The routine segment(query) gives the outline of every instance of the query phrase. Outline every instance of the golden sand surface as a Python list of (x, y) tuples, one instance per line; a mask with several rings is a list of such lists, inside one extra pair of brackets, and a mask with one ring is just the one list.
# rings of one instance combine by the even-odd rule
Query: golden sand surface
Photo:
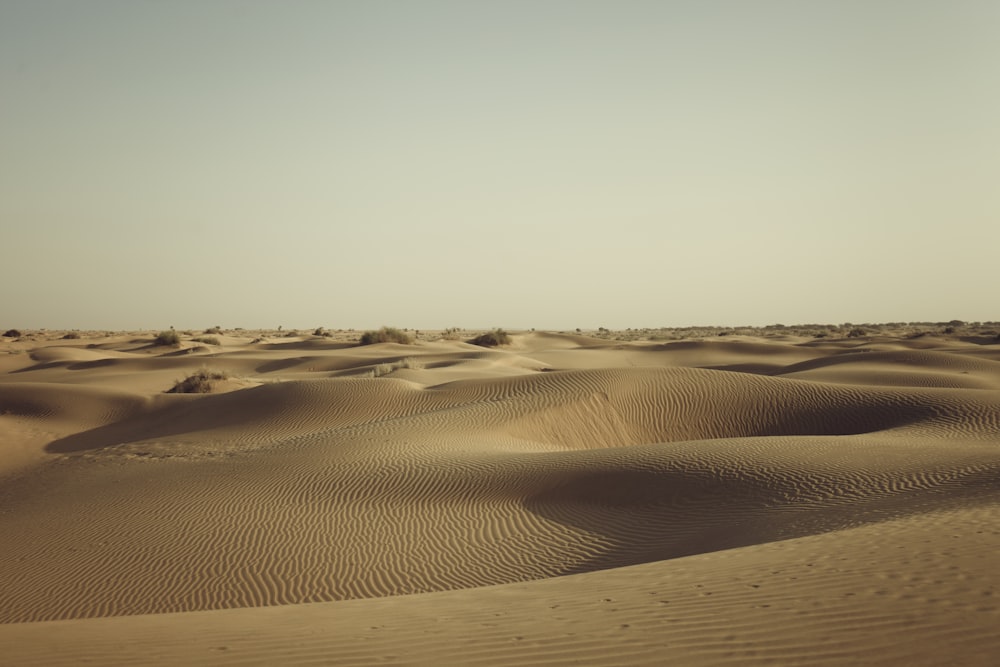
[[(830, 330), (819, 337), (792, 330), (708, 331), (650, 340), (632, 332), (514, 332), (510, 344), (490, 349), (470, 344), (465, 332), (421, 332), (413, 344), (358, 345), (356, 332), (234, 332), (181, 335), (179, 345), (155, 345), (155, 332), (29, 332), (0, 342), (0, 664), (411, 665), (992, 665), (1000, 648), (1000, 344), (982, 332), (911, 333), (884, 328), (859, 334)], [(176, 383), (201, 371), (200, 393), (170, 393)]]

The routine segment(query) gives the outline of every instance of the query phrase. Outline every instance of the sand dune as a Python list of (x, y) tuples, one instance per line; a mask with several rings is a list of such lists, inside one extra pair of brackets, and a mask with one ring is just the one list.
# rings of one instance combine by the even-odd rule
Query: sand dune
[[(143, 335), (11, 343), (0, 376), (0, 443), (5, 453), (0, 501), (0, 638), (8, 664), (68, 664), (83, 657), (97, 663), (306, 664), (664, 664), (987, 664), (1000, 646), (996, 550), (1000, 545), (1000, 347), (943, 338), (822, 339), (737, 337), (660, 343), (609, 341), (577, 335), (531, 333), (495, 350), (447, 340), (359, 347), (319, 336), (264, 342), (230, 333), (216, 345), (155, 346)], [(231, 376), (200, 394), (167, 394), (173, 383), (204, 366)]]

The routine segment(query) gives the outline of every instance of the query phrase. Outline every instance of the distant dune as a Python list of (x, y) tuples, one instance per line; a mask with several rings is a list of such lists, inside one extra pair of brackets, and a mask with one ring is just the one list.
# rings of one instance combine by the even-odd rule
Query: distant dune
[[(515, 332), (509, 345), (484, 349), (450, 332), (422, 332), (414, 344), (356, 345), (353, 332), (318, 335), (234, 331), (182, 336), (179, 345), (156, 345), (150, 332), (62, 338), (63, 332), (36, 332), (0, 341), (0, 665), (102, 664), (703, 665), (991, 665), (1000, 649), (1000, 340), (963, 331), (917, 336), (886, 329), (807, 336), (795, 331), (760, 330), (652, 341), (629, 336)], [(189, 393), (166, 393), (190, 375)]]

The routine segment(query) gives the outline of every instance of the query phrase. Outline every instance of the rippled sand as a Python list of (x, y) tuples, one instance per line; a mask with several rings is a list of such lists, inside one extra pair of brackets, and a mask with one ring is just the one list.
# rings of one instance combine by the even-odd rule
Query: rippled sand
[[(5, 341), (0, 363), (0, 445), (4, 454), (0, 507), (0, 664), (96, 663), (307, 664), (991, 664), (1000, 644), (1000, 344), (978, 344), (945, 337), (830, 339), (732, 337), (662, 343), (601, 341), (583, 336), (525, 333), (505, 348), (485, 349), (454, 340), (364, 346), (316, 336), (251, 343), (250, 336), (220, 336), (220, 346), (184, 342), (182, 349), (153, 346), (150, 336)], [(227, 372), (207, 394), (166, 394), (167, 388), (202, 367)]]

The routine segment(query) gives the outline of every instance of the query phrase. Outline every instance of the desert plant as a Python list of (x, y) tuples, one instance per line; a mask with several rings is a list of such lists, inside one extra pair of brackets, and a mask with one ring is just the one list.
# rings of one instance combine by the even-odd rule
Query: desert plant
[(9, 329), (3, 333), (3, 337), (14, 338), (18, 338), (22, 336), (22, 334), (19, 330), (15, 329)]
[(216, 346), (220, 346), (221, 344), (218, 338), (213, 336), (202, 336), (191, 339), (193, 342), (197, 342)]
[(197, 372), (178, 382), (169, 390), (165, 393), (209, 393), (213, 387), (213, 381), (224, 380), (229, 378), (229, 374), (224, 371), (201, 368)]
[(406, 358), (390, 363), (381, 363), (367, 372), (367, 377), (376, 378), (384, 376), (402, 368), (419, 370), (424, 368), (424, 364), (417, 360), (410, 358)]
[(853, 328), (848, 332), (847, 337), (852, 338), (864, 337), (868, 334), (863, 328), (857, 327)]
[(77, 332), (73, 331), (75, 332), (69, 332), (62, 336), (62, 339), (80, 339), (81, 335)]
[(509, 334), (502, 329), (499, 328), (492, 331), (486, 332), (472, 339), (468, 342), (472, 344), (487, 347), (493, 347), (510, 344), (511, 338)]
[(221, 334), (224, 332), (220, 326), (216, 325), (216, 326), (205, 329), (203, 333), (208, 334)]
[(178, 333), (174, 329), (161, 331), (154, 340), (154, 344), (160, 346), (179, 346), (181, 341)]
[(412, 344), (413, 340), (411, 336), (405, 332), (393, 327), (382, 326), (379, 330), (375, 331), (370, 330), (363, 333), (359, 342), (360, 345), (369, 345), (379, 343), (391, 342), (403, 344)]
[(370, 370), (367, 374), (368, 377), (375, 378), (381, 377), (389, 374), (396, 369), (392, 364), (386, 363), (381, 363)]

